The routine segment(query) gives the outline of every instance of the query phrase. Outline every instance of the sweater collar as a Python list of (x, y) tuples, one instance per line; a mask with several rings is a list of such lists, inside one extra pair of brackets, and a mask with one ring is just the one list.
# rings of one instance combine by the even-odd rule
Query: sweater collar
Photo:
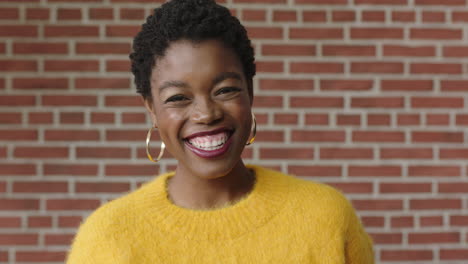
[(147, 222), (167, 233), (178, 236), (195, 240), (208, 240), (231, 239), (255, 230), (269, 221), (285, 206), (289, 192), (289, 187), (287, 183), (287, 178), (281, 173), (257, 166), (247, 165), (247, 167), (255, 172), (256, 181), (252, 191), (242, 199), (234, 204), (224, 207), (211, 210), (198, 210), (183, 208), (173, 204), (168, 198), (166, 186), (167, 179), (173, 176), (174, 172), (168, 173), (161, 175), (151, 182), (143, 186), (135, 197), (142, 197), (142, 200), (134, 201), (135, 206), (140, 208), (139, 212), (145, 212), (142, 220)]

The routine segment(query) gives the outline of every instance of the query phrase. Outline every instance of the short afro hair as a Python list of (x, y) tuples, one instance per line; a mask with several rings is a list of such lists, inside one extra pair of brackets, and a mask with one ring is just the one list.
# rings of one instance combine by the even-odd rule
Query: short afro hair
[(245, 29), (237, 18), (231, 15), (228, 9), (217, 4), (212, 0), (172, 0), (165, 3), (160, 7), (155, 9), (153, 14), (148, 17), (141, 30), (134, 39), (133, 44), (133, 51), (130, 55), (131, 63), (131, 68), (138, 93), (142, 95), (144, 99), (151, 99), (151, 87), (150, 82), (152, 69), (154, 66), (158, 57), (163, 57), (166, 50), (172, 42), (184, 39), (195, 42), (199, 42), (209, 39), (218, 39), (224, 43), (227, 47), (231, 48), (238, 57), (242, 65), (245, 76), (248, 83), (249, 94), (253, 96), (252, 79), (256, 72), (254, 57), (254, 51)]

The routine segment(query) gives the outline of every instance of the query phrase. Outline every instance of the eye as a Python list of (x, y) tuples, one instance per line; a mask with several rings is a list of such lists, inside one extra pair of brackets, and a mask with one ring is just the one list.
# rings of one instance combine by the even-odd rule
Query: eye
[(186, 100), (188, 100), (188, 98), (183, 95), (179, 94), (177, 95), (175, 95), (170, 97), (164, 101), (164, 103), (179, 102)]
[(224, 87), (216, 91), (215, 95), (219, 95), (224, 94), (233, 93), (241, 91), (241, 89), (236, 87)]

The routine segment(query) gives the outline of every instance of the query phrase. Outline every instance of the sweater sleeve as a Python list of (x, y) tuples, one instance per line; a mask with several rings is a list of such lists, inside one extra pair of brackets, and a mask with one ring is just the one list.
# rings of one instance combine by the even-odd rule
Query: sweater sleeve
[(346, 242), (345, 249), (346, 264), (374, 264), (374, 254), (373, 250), (372, 241), (370, 237), (366, 232), (363, 227), (360, 220), (351, 204), (349, 204), (349, 219), (347, 233), (347, 238)]

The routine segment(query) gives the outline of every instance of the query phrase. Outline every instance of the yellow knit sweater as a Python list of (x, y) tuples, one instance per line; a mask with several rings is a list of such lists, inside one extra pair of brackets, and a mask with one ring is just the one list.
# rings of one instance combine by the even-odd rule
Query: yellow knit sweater
[(242, 264), (275, 263), (365, 264), (374, 263), (371, 240), (364, 230), (351, 205), (341, 193), (326, 185), (302, 180), (257, 166), (247, 166), (255, 171), (256, 182), (252, 192), (239, 202), (223, 208), (212, 210), (192, 210), (179, 207), (169, 202), (165, 185), (166, 181), (173, 173), (163, 174), (134, 192), (104, 205), (97, 210), (82, 224), (74, 241), (66, 264), (101, 264), (192, 263), (215, 264), (238, 263)]

